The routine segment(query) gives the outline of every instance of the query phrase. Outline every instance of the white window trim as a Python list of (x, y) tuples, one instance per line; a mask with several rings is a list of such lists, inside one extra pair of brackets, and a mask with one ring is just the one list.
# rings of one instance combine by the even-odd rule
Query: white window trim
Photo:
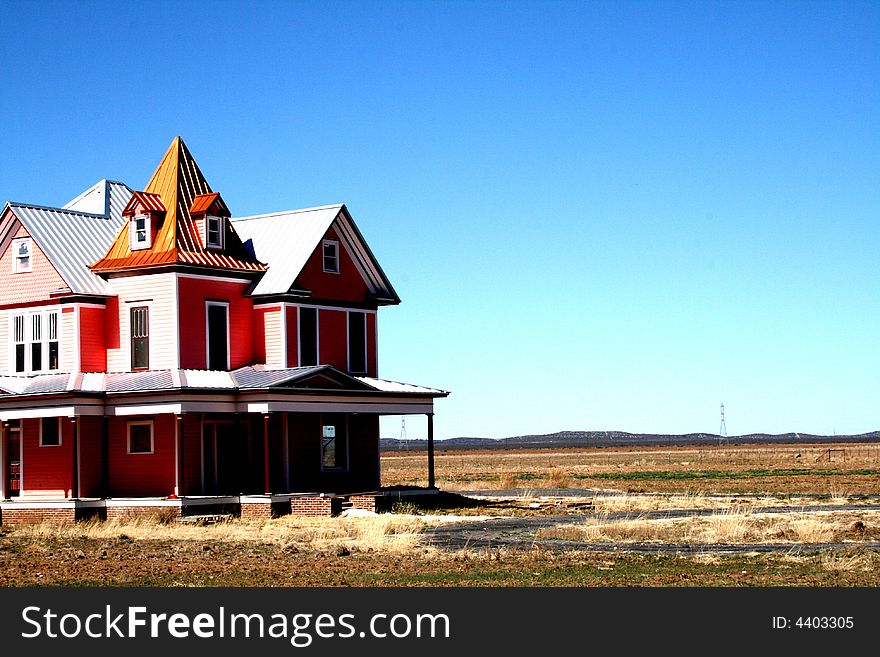
[[(12, 268), (13, 273), (28, 273), (33, 271), (33, 241), (31, 237), (14, 238), (11, 243), (12, 253), (13, 251)], [(27, 254), (28, 263), (27, 267), (20, 267), (20, 261), (23, 256), (18, 256), (18, 246), (23, 243), (28, 245), (28, 256)]]
[[(129, 236), (130, 250), (135, 251), (149, 249), (152, 245), (152, 234), (151, 225), (152, 219), (149, 214), (136, 214), (130, 219), (129, 226)], [(146, 242), (142, 243), (138, 243), (136, 239), (137, 233), (136, 222), (140, 217), (145, 219)]]
[[(142, 455), (153, 454), (155, 451), (155, 439), (154, 424), (153, 420), (133, 420), (127, 422), (126, 434), (127, 436), (127, 454)], [(147, 424), (150, 428), (150, 450), (145, 452), (140, 451), (136, 452), (132, 452), (131, 443), (131, 426), (143, 426)]]
[[(217, 215), (212, 215), (206, 214), (203, 221), (204, 227), (204, 233), (203, 238), (206, 248), (223, 249), (225, 244), (225, 218)], [(208, 238), (209, 233), (208, 228), (211, 219), (216, 219), (219, 223), (219, 243), (211, 243)]]
[[(9, 373), (13, 375), (24, 375), (54, 373), (62, 373), (61, 363), (62, 341), (61, 336), (62, 326), (61, 313), (59, 307), (48, 309), (41, 309), (18, 312), (14, 311), (8, 315), (9, 333)], [(33, 318), (36, 314), (41, 316), (41, 338), (38, 342), (41, 346), (41, 369), (32, 369), (31, 346), (33, 342)], [(25, 348), (25, 369), (19, 372), (15, 370), (15, 350), (16, 344), (23, 344)], [(49, 357), (49, 342), (58, 342), (58, 367), (54, 369), (48, 369)], [(15, 343), (15, 317), (23, 317), (24, 325), (24, 343)], [(56, 314), (56, 335), (55, 340), (49, 340), (49, 317)]]
[[(349, 423), (349, 416), (346, 414), (342, 414), (344, 420), (341, 424), (344, 432), (345, 452), (345, 464), (342, 466), (336, 466), (330, 467), (324, 465), (323, 428), (326, 416), (322, 414), (320, 420), (319, 440), (321, 441), (319, 453), (321, 472), (350, 472), (350, 458)], [(335, 439), (338, 440), (340, 436), (336, 436)]]
[[(322, 240), (321, 252), (322, 264), (322, 268), (325, 273), (330, 273), (339, 274), (341, 269), (340, 262), (340, 246), (338, 240), (324, 239), (326, 240)], [(325, 263), (324, 248), (328, 245), (334, 246), (336, 253), (336, 270), (326, 268)]]
[(152, 330), (153, 314), (151, 301), (126, 301), (125, 318), (128, 333), (126, 337), (129, 367), (131, 367), (133, 359), (132, 328), (131, 313), (132, 309), (142, 307), (147, 308), (148, 328), (148, 364), (147, 368), (130, 369), (130, 371), (142, 372), (151, 370), (153, 356), (152, 343)]
[[(39, 447), (59, 447), (63, 445), (62, 417), (53, 417), (51, 418), (40, 418)], [(44, 424), (47, 420), (54, 421), (58, 423), (58, 444), (44, 444), (43, 432), (44, 428)]]
[(226, 311), (226, 354), (227, 370), (231, 370), (231, 338), (230, 333), (231, 326), (230, 303), (223, 301), (205, 301), (205, 355), (206, 359), (204, 368), (208, 369), (210, 364), (210, 340), (209, 307), (216, 306), (225, 307)]

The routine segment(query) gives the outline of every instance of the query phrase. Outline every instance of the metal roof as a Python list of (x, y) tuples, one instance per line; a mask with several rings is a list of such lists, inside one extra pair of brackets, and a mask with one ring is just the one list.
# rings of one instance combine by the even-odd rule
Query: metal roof
[(89, 270), (88, 265), (102, 256), (115, 237), (119, 226), (118, 221), (103, 215), (89, 214), (66, 209), (12, 203), (8, 204), (74, 294), (114, 295), (107, 282)]
[(296, 389), (299, 380), (306, 389), (313, 375), (322, 375), (322, 379), (336, 382), (341, 392), (362, 391), (384, 393), (424, 395), (433, 397), (446, 396), (447, 392), (431, 388), (367, 377), (353, 377), (328, 365), (272, 369), (259, 366), (246, 366), (233, 371), (185, 370), (160, 370), (143, 372), (51, 374), (24, 376), (0, 376), (0, 390), (7, 396), (22, 396), (65, 392), (116, 393), (163, 392), (186, 389), (207, 389), (235, 391), (273, 388), (277, 390)]
[(63, 206), (63, 209), (72, 210), (83, 213), (105, 215), (118, 225), (122, 224), (122, 211), (127, 204), (132, 194), (132, 190), (125, 184), (114, 180), (103, 179)]
[(123, 211), (123, 215), (130, 215), (138, 204), (147, 210), (153, 212), (166, 212), (166, 208), (161, 198), (158, 194), (147, 192), (134, 191), (131, 198)]
[(224, 248), (218, 251), (206, 251), (190, 211), (196, 197), (212, 193), (211, 188), (182, 139), (175, 137), (152, 176), (144, 191), (159, 196), (167, 209), (150, 248), (131, 252), (127, 231), (120, 229), (108, 249), (93, 261), (92, 268), (99, 271), (111, 271), (178, 263), (215, 268), (260, 272), (265, 270), (265, 265), (255, 259), (241, 242), (231, 225), (227, 223)]
[(446, 396), (450, 393), (442, 390), (409, 384), (369, 377), (355, 377), (360, 381), (374, 388), (383, 392), (392, 392), (422, 394), (429, 394), (433, 396)]
[(260, 260), (269, 264), (269, 268), (254, 288), (252, 295), (283, 294), (289, 292), (298, 276), (330, 227), (334, 227), (343, 245), (348, 252), (371, 293), (389, 303), (399, 303), (397, 295), (343, 204), (339, 204), (289, 211), (235, 218), (231, 220), (246, 246), (250, 247)]

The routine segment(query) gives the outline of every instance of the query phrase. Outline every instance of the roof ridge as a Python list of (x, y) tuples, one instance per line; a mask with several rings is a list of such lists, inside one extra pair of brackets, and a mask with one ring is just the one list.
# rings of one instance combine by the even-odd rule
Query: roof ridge
[(344, 207), (345, 203), (340, 203), (292, 210), (285, 210), (255, 215), (247, 215), (240, 217), (231, 217), (231, 221), (243, 221), (270, 217), (288, 214), (311, 212)]
[(64, 213), (110, 220), (111, 217), (102, 213), (98, 213), (84, 212), (61, 207), (48, 206), (30, 203), (17, 202), (8, 200), (7, 205), (11, 207), (13, 206), (31, 209), (55, 211)]

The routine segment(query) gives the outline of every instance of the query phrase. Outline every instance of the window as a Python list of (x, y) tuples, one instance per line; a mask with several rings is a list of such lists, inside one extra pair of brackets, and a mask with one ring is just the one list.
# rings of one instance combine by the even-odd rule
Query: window
[(13, 273), (23, 273), (32, 271), (32, 240), (29, 238), (20, 238), (12, 241), (13, 255)]
[(61, 417), (55, 418), (43, 418), (40, 422), (40, 438), (39, 445), (42, 447), (57, 446), (61, 446)]
[(318, 365), (318, 326), (317, 309), (311, 308), (299, 307), (299, 316), (299, 365), (303, 366)]
[(365, 313), (359, 312), (348, 312), (348, 366), (349, 372), (359, 374), (366, 373), (366, 317)]
[(131, 351), (131, 369), (149, 369), (149, 316), (148, 307), (143, 306), (131, 308), (130, 313)]
[(24, 373), (26, 369), (25, 354), (26, 356), (25, 333), (25, 315), (18, 315), (13, 317), (13, 333), (14, 355), (14, 365), (16, 373)]
[(207, 247), (219, 248), (223, 248), (224, 242), (224, 222), (222, 217), (217, 216), (207, 215), (205, 219), (206, 241)]
[(345, 417), (338, 415), (323, 415), (321, 424), (322, 458), (322, 470), (339, 470), (348, 468), (347, 439)]
[(323, 240), (323, 268), (324, 272), (335, 273), (339, 272), (338, 242), (330, 240)]
[(148, 249), (151, 245), (151, 236), (150, 215), (139, 214), (133, 217), (130, 223), (130, 246), (131, 250)]
[(130, 454), (150, 454), (154, 452), (153, 437), (153, 422), (148, 419), (143, 421), (133, 421), (128, 423), (128, 447), (127, 452)]
[(60, 368), (59, 314), (56, 309), (51, 311), (40, 311), (12, 316), (13, 369), (17, 373), (32, 373), (54, 371)]
[(208, 302), (206, 311), (207, 319), (207, 369), (212, 370), (224, 371), (229, 369), (229, 329), (228, 302)]

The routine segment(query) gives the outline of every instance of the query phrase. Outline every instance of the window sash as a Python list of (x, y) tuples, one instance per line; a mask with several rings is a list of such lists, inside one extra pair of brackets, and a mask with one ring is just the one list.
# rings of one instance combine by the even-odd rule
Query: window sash
[(131, 369), (149, 369), (149, 312), (148, 307), (144, 306), (130, 308), (131, 356)]
[(207, 246), (218, 247), (223, 247), (223, 221), (221, 217), (215, 216), (206, 216), (206, 242)]
[(58, 370), (60, 366), (59, 315), (57, 310), (41, 311), (13, 316), (12, 342), (13, 346), (13, 365), (15, 373), (40, 372)]
[(339, 273), (339, 264), (338, 243), (331, 241), (323, 241), (323, 268), (325, 272), (334, 273)]

